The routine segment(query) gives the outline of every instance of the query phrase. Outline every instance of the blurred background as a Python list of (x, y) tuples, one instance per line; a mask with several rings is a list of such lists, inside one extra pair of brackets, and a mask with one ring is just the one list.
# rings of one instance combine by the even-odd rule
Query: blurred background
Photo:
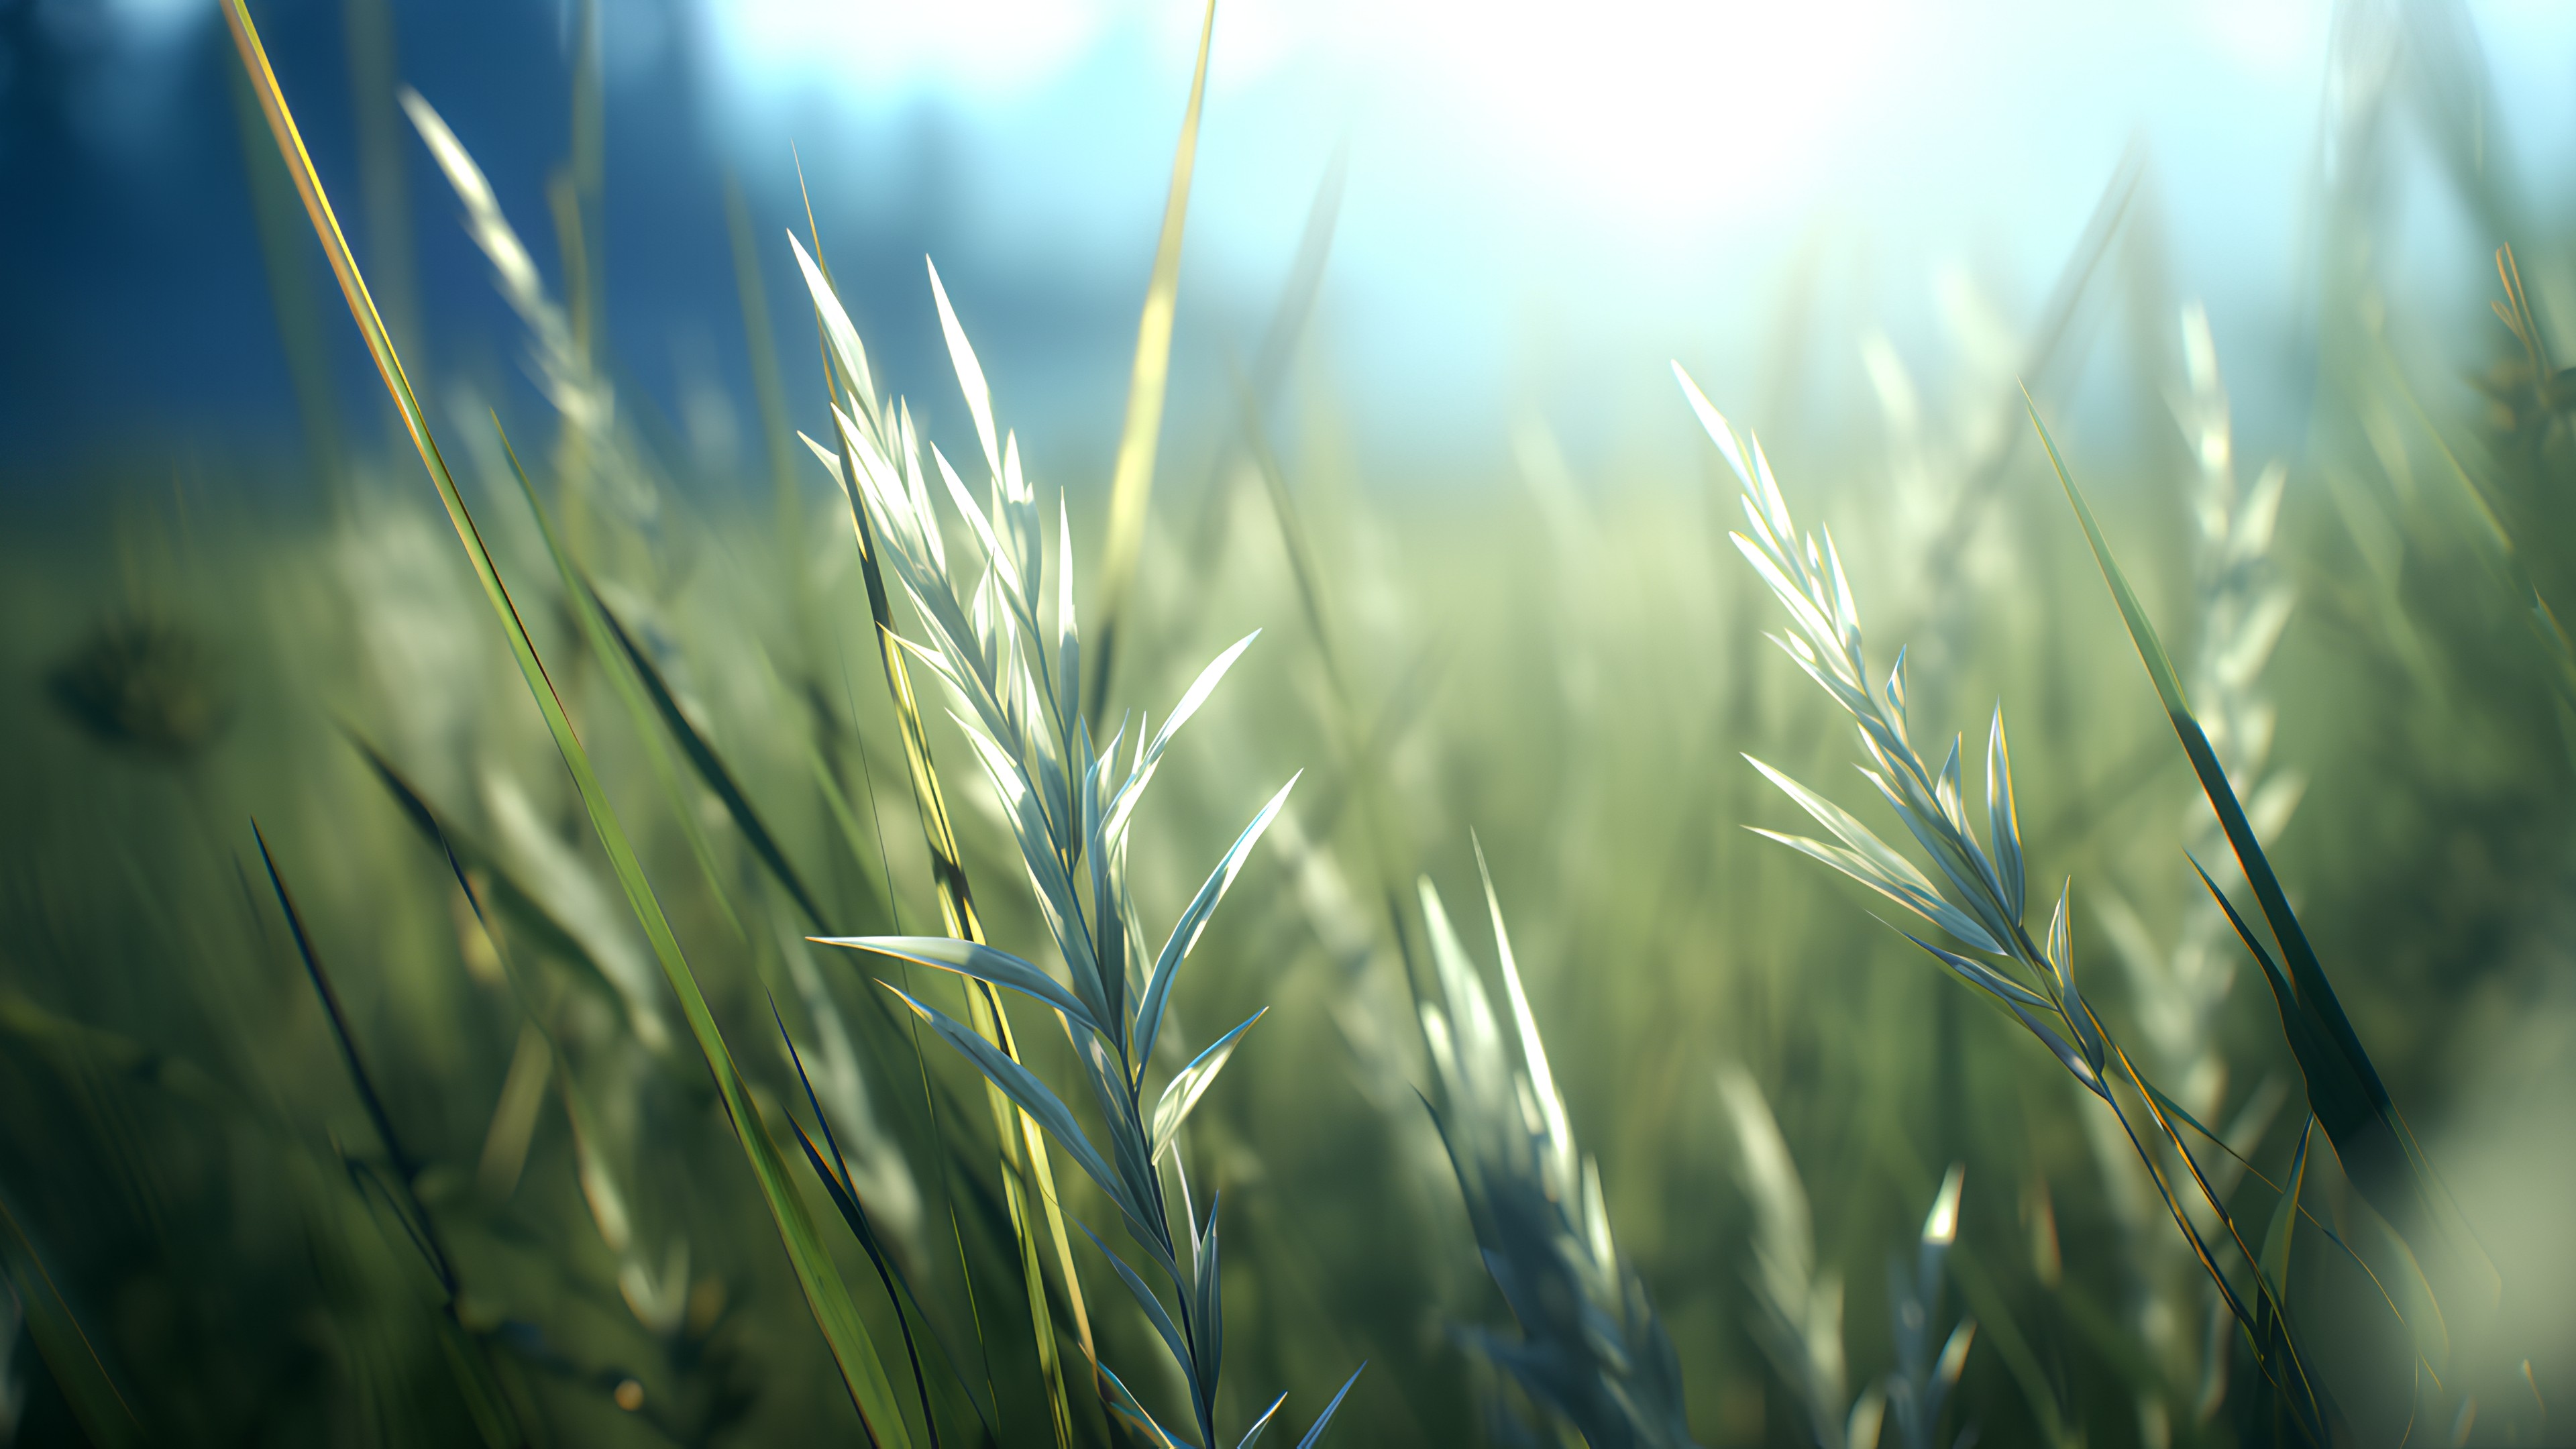
[[(1814, 5), (1783, 16), (1728, 6), (1604, 5), (1575, 25), (1507, 11), (1470, 26), (1446, 5), (1239, 7), (1222, 16), (1182, 310), (1183, 385), (1221, 401), (1218, 357), (1251, 354), (1325, 178), (1344, 178), (1310, 362), (1337, 385), (1374, 455), (1468, 474), (1498, 463), (1508, 416), (1544, 412), (1584, 460), (1644, 435), (1678, 448), (1689, 430), (1663, 404), (1662, 359), (1683, 356), (1717, 395), (1767, 386), (1816, 400), (1867, 387), (1857, 340), (1878, 333), (1919, 370), (1938, 370), (1947, 308), (1973, 296), (1999, 328), (2030, 327), (2125, 154), (2145, 165), (2138, 218), (2175, 293), (2205, 300), (2249, 438), (2279, 442), (2313, 393), (2318, 184), (2342, 96), (2328, 83), (2334, 10), (2321, 0), (2139, 7)], [(1036, 434), (1096, 472), (1114, 437), (1127, 353), (1197, 33), (1192, 7), (1172, 4), (700, 5), (648, 0), (602, 13), (596, 221), (603, 338), (630, 390), (699, 455), (740, 474), (756, 455), (725, 223), (727, 178), (742, 189), (777, 307), (794, 301), (775, 236), (801, 214), (796, 159), (879, 344), (909, 361), (936, 357), (916, 258), (934, 255)], [(228, 81), (232, 59), (211, 5), (183, 0), (14, 0), (0, 24), (0, 163), (18, 216), (8, 232), (7, 486), (41, 492), (44, 472), (126, 448), (268, 451), (296, 435), (295, 403)], [(474, 0), (430, 12), (284, 3), (265, 22), (320, 165), (352, 189), (343, 220), (436, 369), (498, 391), (519, 382), (517, 326), (456, 219), (457, 205), (393, 106), (390, 82), (412, 85), (449, 120), (523, 230), (544, 230), (547, 176), (571, 150), (580, 30), (572, 5)], [(2457, 47), (2502, 127), (2478, 140), (2478, 173), (2534, 195), (2576, 155), (2576, 18), (2547, 3), (2490, 3), (2449, 11), (2422, 43)], [(2490, 244), (2466, 222), (2437, 161), (2402, 141), (2388, 159), (2392, 273), (2458, 302), (2478, 293)], [(373, 405), (353, 338), (326, 312), (316, 323), (337, 408)], [(1812, 337), (1787, 380), (1764, 343), (1787, 329)]]
[[(2071, 877), (2082, 951), (2132, 1049), (2253, 1165), (2225, 1188), (2259, 1227), (2299, 1137), (2298, 1079), (2258, 975), (2182, 859), (2224, 857), (2043, 457), (2025, 388), (2102, 513), (2273, 846), (2349, 1011), (2508, 1291), (2430, 1351), (2356, 1263), (2403, 1260), (2395, 1238), (2331, 1172), (2296, 1286), (2363, 1437), (2552, 1443), (2576, 1411), (2576, 390), (2554, 360), (2576, 304), (2576, 7), (2394, 1), (1599, 5), (1224, 0), (1214, 23), (1168, 403), (1115, 707), (1166, 709), (1205, 659), (1264, 628), (1143, 827), (1138, 892), (1160, 930), (1247, 814), (1294, 770), (1309, 772), (1178, 997), (1193, 1044), (1265, 1002), (1275, 1008), (1193, 1122), (1232, 1247), (1227, 1423), (1283, 1389), (1300, 1419), (1370, 1360), (1335, 1432), (1351, 1443), (1617, 1441), (1522, 1389), (1475, 1331), (1549, 1341), (1494, 1290), (1428, 1091), (1418, 877), (1480, 921), (1470, 831), (1481, 839), (1580, 1151), (1595, 1160), (1617, 1259), (1682, 1368), (1681, 1406), (1699, 1443), (1900, 1443), (1901, 1307), (1879, 1291), (1945, 1171), (1965, 1165), (1940, 1324), (1980, 1324), (1936, 1442), (2172, 1445), (2270, 1442), (2238, 1417), (2247, 1373), (2136, 1158), (2040, 1050), (1864, 914), (1875, 898), (1747, 833), (1804, 827), (1738, 756), (1757, 755), (1875, 821), (1820, 696), (1762, 638), (1785, 618), (1726, 540), (1738, 486), (1672, 383), (1677, 359), (1737, 425), (1757, 429), (1802, 525), (1831, 525), (1883, 671), (1900, 644), (1926, 740), (2012, 721), (2035, 896)], [(38, 1351), (69, 1320), (149, 1436), (258, 1443), (452, 1442), (480, 1426), (449, 1376), (441, 1321), (497, 1364), (525, 1442), (807, 1442), (857, 1434), (701, 1068), (674, 1046), (665, 989), (349, 321), (215, 7), (205, 0), (0, 0), (0, 1445), (102, 1437), (94, 1405)], [(978, 456), (922, 258), (934, 261), (1042, 496), (1061, 488), (1086, 590), (1202, 13), (1167, 0), (268, 0), (252, 10), (389, 330), (758, 1089), (799, 1094), (782, 1031), (827, 1065), (826, 1104), (917, 1286), (925, 1319), (980, 1365), (987, 1433), (1050, 1442), (980, 1088), (901, 1025), (790, 903), (714, 784), (618, 712), (620, 660), (590, 654), (492, 427), (505, 429), (582, 565), (845, 933), (926, 928), (936, 918), (846, 510), (793, 431), (830, 425), (791, 229), (828, 262), (883, 388), (953, 460)], [(452, 1254), (452, 1314), (424, 1308), (381, 1140), (318, 1004), (249, 837), (255, 815)], [(927, 711), (995, 940), (1035, 954), (1044, 929), (962, 741)], [(1095, 1259), (1084, 1270), (1105, 1362), (1159, 1351)], [(1811, 1292), (1785, 1310), (1770, 1268), (1800, 1213)], [(422, 140), (432, 112), (487, 181), (495, 213)], [(1805, 1182), (1795, 1214), (1758, 1148), (1764, 1120)], [(496, 275), (492, 216), (529, 265)], [(1095, 1402), (1064, 1432), (1117, 1442)]]

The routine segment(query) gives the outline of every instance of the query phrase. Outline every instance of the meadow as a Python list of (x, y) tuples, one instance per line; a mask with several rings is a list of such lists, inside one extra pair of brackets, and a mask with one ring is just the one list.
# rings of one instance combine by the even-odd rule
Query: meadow
[[(2473, 160), (2486, 105), (2459, 56), (2373, 72), (2365, 6), (2341, 34), (2353, 80), (2317, 195), (2314, 392), (2290, 456), (2241, 453), (2207, 317), (2165, 287), (2124, 170), (2026, 336), (1966, 338), (1938, 377), (1874, 359), (1874, 396), (1710, 398), (1677, 366), (1669, 409), (1707, 423), (1692, 451), (1581, 475), (1542, 421), (1515, 429), (1511, 476), (1386, 480), (1349, 441), (1330, 378), (1274, 363), (1208, 416), (1162, 416), (1199, 90), (1193, 90), (1111, 476), (1070, 477), (994, 396), (935, 271), (918, 278), (950, 365), (891, 377), (840, 305), (829, 234), (745, 241), (741, 265), (803, 277), (811, 315), (745, 315), (751, 336), (815, 337), (805, 376), (761, 377), (765, 478), (699, 479), (626, 410), (544, 219), (507, 216), (428, 102), (403, 105), (516, 313), (550, 413), (504, 420), (425, 404), (337, 226), (243, 6), (227, 5), (252, 98), (293, 188), (269, 202), (335, 269), (322, 317), (363, 335), (402, 428), (298, 503), (249, 487), (247, 464), (109, 468), (5, 531), (0, 606), (0, 1443), (1819, 1445), (2554, 1444), (2576, 1430), (2576, 1270), (2553, 1228), (2575, 1159), (2569, 822), (2576, 807), (2575, 371), (2558, 366), (2550, 303), (2576, 304), (2564, 227)], [(2377, 251), (2400, 143), (2435, 158), (2495, 259), (2420, 297)], [(2138, 424), (2099, 442), (2059, 406), (2097, 354), (2132, 379)], [(1277, 310), (1287, 358), (1318, 281), (1292, 277)], [(973, 426), (930, 438), (902, 400), (934, 395)]]

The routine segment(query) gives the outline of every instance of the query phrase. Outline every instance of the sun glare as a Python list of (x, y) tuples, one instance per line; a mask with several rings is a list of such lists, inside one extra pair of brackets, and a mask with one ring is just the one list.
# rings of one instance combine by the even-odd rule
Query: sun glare
[[(1572, 205), (1640, 222), (1686, 221), (1796, 199), (1838, 148), (1863, 139), (1899, 77), (1890, 73), (1909, 21), (1882, 0), (1826, 0), (1799, 7), (1616, 0), (1575, 10), (1515, 5), (1469, 8), (1442, 0), (1318, 0), (1318, 4), (1219, 7), (1218, 77), (1255, 111), (1346, 97), (1353, 114), (1268, 117), (1336, 132), (1357, 124), (1368, 146), (1545, 211)], [(847, 5), (825, 0), (753, 0), (713, 11), (738, 82), (758, 94), (826, 89), (861, 109), (941, 97), (966, 107), (1005, 105), (1059, 83), (1103, 46), (1125, 40), (1184, 55), (1199, 11), (1182, 0), (974, 0), (938, 7)]]

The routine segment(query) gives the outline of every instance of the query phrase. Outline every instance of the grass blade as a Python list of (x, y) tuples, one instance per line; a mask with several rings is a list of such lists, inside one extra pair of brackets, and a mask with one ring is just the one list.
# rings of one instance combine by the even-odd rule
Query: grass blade
[[(809, 1164), (847, 1226), (866, 1253), (890, 1299), (896, 1304), (898, 1320), (932, 1449), (941, 1449), (938, 1421), (911, 1318), (920, 1317), (936, 1348), (942, 1348), (901, 1267), (880, 1239), (862, 1203), (854, 1179), (808, 1073), (773, 999), (772, 1016), (831, 1156), (830, 1164), (791, 1112), (788, 1119)], [(989, 1438), (993, 1422), (943, 1349), (942, 1365), (968, 1398)]]
[(2285, 1031), (2306, 1083), (2312, 1109), (2358, 1190), (2395, 1227), (2417, 1221), (2440, 1232), (2463, 1265), (2481, 1269), (2486, 1297), (2500, 1291), (2501, 1278), (2458, 1223), (2456, 1210), (2393, 1103), (2347, 1017), (2200, 724), (2189, 708), (2179, 676), (2034, 405), (2030, 417), (2162, 703), (2263, 911), (2287, 969), (2290, 999), (2284, 1002)]
[(458, 1312), (459, 1280), (433, 1220), (414, 1190), (421, 1168), (402, 1143), (358, 1050), (335, 989), (314, 948), (304, 922), (254, 820), (252, 827), (266, 873), (307, 976), (322, 1004), (349, 1074), (394, 1172), (389, 1189), (382, 1176), (353, 1162), (348, 1167), (363, 1196), (369, 1183), (375, 1184), (413, 1247), (420, 1253), (440, 1288), (440, 1333), (467, 1409), (484, 1441), (496, 1449), (526, 1442), (496, 1377), (481, 1337), (467, 1330)]
[(1136, 1200), (1121, 1176), (1093, 1146), (1061, 1099), (1023, 1066), (1005, 1056), (979, 1033), (888, 985), (901, 1000), (964, 1055), (1023, 1110), (1038, 1120), (1122, 1212), (1151, 1240), (1144, 1206)]
[(1349, 1392), (1367, 1366), (1364, 1361), (1327, 1405), (1300, 1440), (1297, 1449), (1311, 1449), (1318, 1442)]
[[(2267, 1289), (2257, 1309), (2257, 1337), (2266, 1355), (2287, 1359), (2288, 1329), (2284, 1310), (2293, 1241), (2315, 1118), (2304, 1125), (2287, 1176), (2287, 1183), (2267, 1231), (2256, 1269)], [(2294, 1432), (2320, 1444), (2328, 1443), (2325, 1425), (2334, 1412), (2321, 1387), (2302, 1377), (2292, 1386), (2281, 1384), (2275, 1376), (2265, 1375), (2252, 1384), (2245, 1438), (2255, 1443), (2289, 1443)]]
[(909, 1449), (911, 1437), (871, 1339), (740, 1073), (651, 887), (457, 487), (329, 204), (243, 1), (229, 0), (224, 10), (238, 50), (352, 313), (446, 510), (593, 821), (596, 832), (681, 1004), (812, 1311), (871, 1435), (879, 1444)]
[(1175, 152), (1171, 182), (1148, 291), (1140, 320), (1127, 409), (1113, 476), (1092, 678), (1089, 689), (1090, 716), (1097, 727), (1105, 712), (1122, 614), (1141, 546), (1170, 368), (1171, 342), (1183, 232), (1195, 158), (1217, 0), (1207, 0), (1188, 103)]
[(707, 787), (716, 794), (746, 842), (817, 931), (829, 930), (824, 914), (730, 770), (681, 709), (662, 672), (585, 577), (579, 586), (623, 655), (635, 671), (656, 714)]
[[(1035, 1225), (1040, 1208), (1057, 1258), (1078, 1341), (1087, 1360), (1098, 1366), (1088, 1314), (1041, 1127), (988, 1079), (985, 1091), (998, 1138), (1002, 1184), (1022, 1262), (1025, 1295), (1059, 1449), (1069, 1449), (1072, 1439), (1071, 1413), (1049, 1311)], [(976, 909), (928, 742), (901, 639), (894, 626), (876, 538), (858, 490), (860, 474), (843, 431), (839, 466), (883, 669), (903, 740), (907, 770), (924, 836), (944, 932), (952, 938), (984, 944), (985, 930)], [(877, 407), (858, 340), (832, 292), (828, 267), (799, 252), (814, 299), (826, 375), (866, 410)], [(976, 981), (965, 989), (969, 1024), (1014, 1064), (1020, 1059), (1014, 1034), (996, 989)], [(1023, 1160), (1040, 1206), (1033, 1210), (1020, 1178)], [(1094, 1384), (1115, 1413), (1106, 1379)], [(856, 372), (839, 369), (835, 357), (850, 358)]]
[[(479, 913), (487, 897), (493, 909), (505, 917), (512, 935), (524, 937), (539, 953), (571, 965), (575, 980), (624, 1011), (628, 1008), (623, 994), (576, 935), (504, 868), (495, 854), (439, 811), (370, 742), (352, 732), (348, 736), (408, 818), (433, 848), (438, 850), (465, 887), (469, 901)], [(650, 1029), (639, 1029), (639, 1035), (650, 1040)], [(638, 1020), (630, 1015), (629, 1026), (639, 1026)]]
[(1243, 1034), (1269, 1010), (1265, 1007), (1215, 1041), (1170, 1081), (1159, 1098), (1152, 1117), (1151, 1157), (1158, 1160), (1169, 1149), (1184, 1120), (1229, 1059)]
[(1091, 1008), (1040, 967), (983, 944), (946, 937), (813, 937), (814, 943), (840, 946), (913, 963), (1021, 991), (1064, 1013), (1073, 1025), (1097, 1034), (1107, 1035)]
[(25, 1328), (79, 1426), (99, 1449), (123, 1449), (148, 1442), (143, 1426), (46, 1269), (41, 1258), (5, 1198), (0, 1195), (0, 1268), (21, 1306)]
[[(625, 892), (683, 1006), (787, 1246), (790, 1257), (851, 1390), (865, 1427), (880, 1442), (909, 1443), (887, 1374), (842, 1279), (824, 1247), (776, 1145), (749, 1094), (679, 944), (551, 685), (539, 699)], [(591, 643), (648, 743), (659, 748), (637, 687), (611, 663), (606, 627), (506, 437), (503, 445)], [(665, 770), (675, 807), (686, 817), (689, 805)], [(543, 676), (530, 675), (532, 691)], [(537, 658), (529, 642), (525, 658)]]

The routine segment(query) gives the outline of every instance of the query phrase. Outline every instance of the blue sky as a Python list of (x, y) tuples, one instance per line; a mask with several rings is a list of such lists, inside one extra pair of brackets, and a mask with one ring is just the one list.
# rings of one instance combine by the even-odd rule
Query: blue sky
[[(1615, 0), (1577, 7), (1400, 0), (1229, 0), (1220, 11), (1181, 319), (1182, 405), (1221, 397), (1226, 356), (1250, 353), (1332, 155), (1346, 149), (1349, 179), (1310, 362), (1367, 439), (1398, 457), (1497, 458), (1515, 412), (1548, 414), (1582, 453), (1633, 425), (1681, 431), (1662, 368), (1684, 356), (1723, 402), (1760, 390), (1786, 279), (1803, 252), (1820, 258), (1808, 353), (1827, 397), (1859, 387), (1861, 338), (1878, 330), (1921, 376), (1937, 378), (1952, 347), (1939, 299), (1974, 290), (2008, 328), (2026, 326), (2125, 148), (2143, 145), (2175, 290), (2204, 299), (2252, 425), (2296, 395), (2298, 294), (2333, 9), (2314, 0), (2123, 4), (1678, 4)], [(726, 169), (740, 175), (765, 238), (799, 215), (789, 148), (802, 156), (828, 242), (908, 390), (945, 399), (920, 254), (933, 251), (1009, 411), (1082, 465), (1106, 455), (1200, 15), (1176, 0), (963, 0), (938, 7), (825, 0), (626, 0), (607, 6), (609, 336), (635, 395), (713, 449), (741, 433), (742, 345), (718, 197)], [(0, 0), (0, 188), (28, 204), (0, 233), (0, 304), (21, 322), (0, 352), (0, 463), (78, 454), (142, 435), (233, 440), (293, 426), (243, 187), (220, 25), (206, 0)], [(542, 184), (568, 134), (570, 12), (552, 0), (395, 1), (402, 71), (456, 127), (553, 276)], [(2576, 152), (2576, 8), (2512, 0), (2468, 7), (2511, 129), (2506, 157), (2545, 203)], [(432, 356), (496, 391), (517, 383), (519, 343), (418, 146), (406, 157)], [(334, 184), (356, 188), (340, 0), (255, 5)], [(2425, 287), (2475, 301), (2485, 243), (2448, 229), (2430, 193), (2408, 204)], [(780, 239), (769, 279), (783, 318), (794, 318)], [(338, 361), (355, 401), (368, 381), (345, 345)]]

